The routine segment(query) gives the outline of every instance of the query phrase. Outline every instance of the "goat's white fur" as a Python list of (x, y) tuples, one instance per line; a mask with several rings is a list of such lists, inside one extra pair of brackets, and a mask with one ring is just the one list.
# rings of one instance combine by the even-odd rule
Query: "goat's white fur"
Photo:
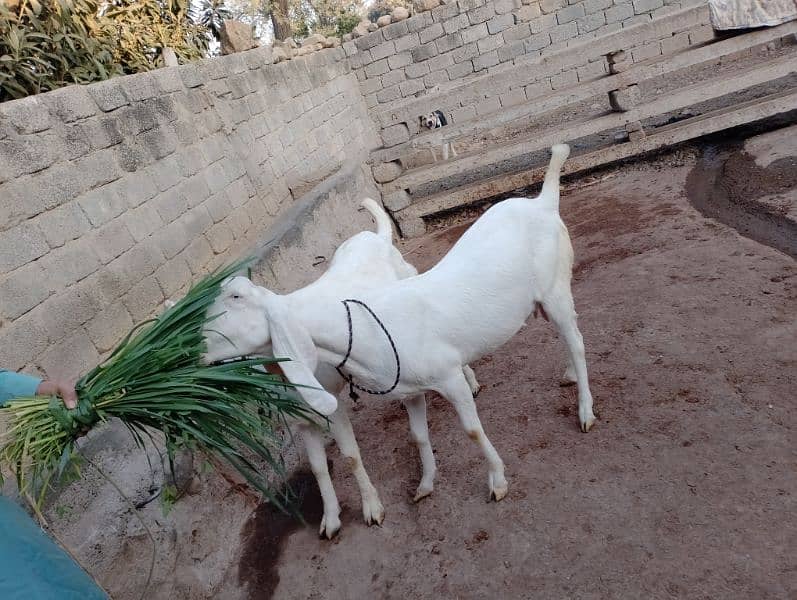
[[(519, 330), (533, 311), (540, 307), (558, 327), (570, 354), (569, 374), (574, 373), (578, 382), (579, 418), (583, 432), (595, 424), (582, 338), (578, 329), (570, 285), (574, 252), (566, 228), (559, 215), (559, 182), (561, 169), (570, 151), (566, 144), (554, 147), (542, 191), (537, 198), (512, 198), (497, 204), (480, 217), (436, 266), (424, 274), (383, 285), (356, 296), (375, 312), (392, 335), (401, 358), (401, 376), (396, 389), (382, 398), (416, 398), (420, 392), (431, 390), (440, 393), (454, 406), (468, 435), (479, 444), (488, 462), (488, 483), (491, 497), (499, 501), (508, 493), (503, 462), (483, 430), (463, 366), (497, 349)], [(345, 310), (337, 298), (317, 293), (298, 305), (289, 297), (276, 295), (240, 277), (230, 281), (219, 300), (227, 312), (225, 321), (213, 326), (247, 352), (272, 341), (276, 355), (283, 356), (287, 339), (304, 339), (313, 342), (288, 357), (303, 364), (338, 364), (345, 356), (349, 337)], [(360, 384), (371, 389), (386, 389), (394, 379), (396, 367), (392, 352), (381, 329), (365, 311), (352, 309), (354, 345), (344, 370)], [(208, 338), (210, 356), (215, 360), (241, 354), (217, 334)], [(319, 382), (302, 373), (293, 383), (319, 386)], [(411, 421), (424, 408), (412, 401)], [(245, 297), (252, 310), (228, 299)], [(421, 422), (411, 428), (423, 438)], [(423, 488), (431, 490), (432, 480), (422, 480)]]
[[(306, 363), (294, 361), (280, 363), (280, 367), (289, 379), (298, 382), (313, 378), (330, 394), (338, 396), (346, 384), (332, 364), (314, 360), (315, 354), (309, 336), (291, 336), (283, 330), (291, 315), (302, 311), (304, 306), (319, 301), (337, 301), (400, 279), (417, 275), (417, 270), (403, 259), (400, 253), (392, 244), (392, 222), (384, 210), (373, 199), (367, 198), (361, 204), (374, 217), (378, 232), (361, 232), (346, 240), (335, 252), (327, 270), (319, 279), (305, 287), (281, 297), (282, 302), (275, 302), (276, 296), (263, 296), (264, 306), (255, 305), (254, 311), (268, 311), (271, 319), (270, 331), (273, 348), (268, 348), (268, 339), (257, 348), (247, 347), (246, 353), (237, 350), (236, 354), (275, 353), (277, 357), (312, 356)], [(301, 393), (312, 406), (324, 414), (330, 415), (330, 430), (348, 465), (352, 470), (360, 490), (364, 518), (367, 524), (382, 524), (384, 509), (364, 467), (345, 403), (330, 408), (328, 399), (314, 390), (300, 389)], [(300, 422), (298, 428), (304, 443), (308, 458), (322, 495), (324, 513), (319, 533), (331, 539), (340, 529), (340, 508), (330, 477), (322, 433), (319, 428)], [(425, 408), (414, 412), (408, 407), (412, 429), (420, 447), (428, 448), (428, 453), (420, 449), (427, 479), (433, 479), (435, 466), (428, 437)], [(229, 302), (239, 309), (247, 303), (242, 293), (239, 298), (231, 298), (237, 294), (227, 294)], [(479, 389), (471, 368), (465, 367), (466, 376), (472, 382), (474, 393)], [(412, 407), (425, 407), (424, 397), (409, 399)], [(223, 315), (209, 327), (217, 331), (226, 322)], [(225, 306), (211, 309), (210, 314), (217, 314), (232, 307)], [(225, 285), (225, 293), (233, 288)]]

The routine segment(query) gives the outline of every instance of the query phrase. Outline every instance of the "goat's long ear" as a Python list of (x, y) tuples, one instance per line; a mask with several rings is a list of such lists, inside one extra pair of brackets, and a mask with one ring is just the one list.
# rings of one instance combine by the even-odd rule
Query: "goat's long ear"
[(324, 390), (313, 374), (317, 365), (317, 350), (308, 332), (293, 319), (278, 297), (268, 298), (266, 303), (273, 353), (276, 358), (287, 358), (291, 360), (279, 363), (282, 370), (290, 382), (299, 386), (296, 390), (312, 409), (327, 417), (337, 410), (337, 399)]

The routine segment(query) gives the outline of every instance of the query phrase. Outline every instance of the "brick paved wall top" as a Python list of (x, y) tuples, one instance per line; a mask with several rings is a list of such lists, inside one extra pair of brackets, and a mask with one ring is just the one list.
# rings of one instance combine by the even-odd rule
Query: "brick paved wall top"
[(181, 295), (193, 279), (251, 249), (274, 220), (299, 196), (337, 169), (347, 157), (367, 153), (377, 142), (355, 78), (340, 48), (273, 65), (268, 48), (118, 79), (88, 86), (75, 86), (0, 105), (0, 366), (41, 372), (51, 376), (75, 375), (97, 364), (133, 325), (157, 311), (165, 299)]
[(565, 48), (575, 43), (615, 32), (627, 27), (646, 22), (684, 7), (705, 4), (705, 0), (456, 0), (343, 44), (360, 81), (368, 108), (385, 107), (426, 93), (430, 90), (446, 89), (488, 72), (514, 67), (523, 68), (524, 61), (516, 62), (519, 57), (536, 56)]

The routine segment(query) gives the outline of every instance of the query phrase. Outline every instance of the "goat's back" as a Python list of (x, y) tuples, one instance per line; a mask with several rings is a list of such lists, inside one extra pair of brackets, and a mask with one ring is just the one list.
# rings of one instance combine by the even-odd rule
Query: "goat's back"
[(401, 279), (417, 275), (415, 268), (404, 260), (399, 251), (388, 241), (374, 232), (364, 231), (353, 236), (344, 242), (335, 252), (327, 270), (314, 282), (290, 294), (294, 300), (310, 299), (321, 296), (342, 299), (347, 296)]
[(489, 287), (504, 287), (507, 283), (501, 281), (507, 277), (527, 277), (535, 280), (535, 285), (544, 290), (552, 283), (552, 276), (558, 269), (563, 240), (565, 247), (569, 246), (569, 238), (566, 229), (557, 212), (551, 210), (534, 198), (510, 198), (492, 207), (471, 226), (436, 266), (430, 271), (458, 277), (479, 278)]
[(415, 321), (419, 331), (402, 340), (402, 346), (421, 346), (419, 334), (434, 335), (459, 354), (464, 365), (499, 347), (522, 327), (536, 303), (543, 301), (559, 280), (569, 282), (572, 257), (572, 250), (566, 228), (556, 212), (535, 204), (535, 199), (515, 198), (506, 200), (487, 211), (461, 238), (434, 268), (422, 275), (380, 290), (377, 306), (395, 318), (394, 327), (400, 324)]

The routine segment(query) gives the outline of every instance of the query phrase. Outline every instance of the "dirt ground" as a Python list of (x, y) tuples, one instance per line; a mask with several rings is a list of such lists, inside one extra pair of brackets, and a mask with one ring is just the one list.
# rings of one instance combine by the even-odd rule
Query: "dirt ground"
[[(309, 527), (286, 526), (261, 507), (248, 525), (239, 574), (252, 599), (444, 598), (449, 599), (794, 598), (797, 587), (797, 446), (795, 404), (797, 385), (797, 266), (792, 256), (739, 234), (734, 228), (704, 215), (689, 202), (701, 169), (696, 154), (682, 151), (650, 163), (628, 166), (570, 184), (563, 192), (560, 212), (571, 233), (576, 255), (573, 287), (599, 421), (588, 435), (578, 432), (575, 388), (558, 385), (565, 366), (563, 347), (550, 323), (534, 319), (501, 350), (473, 365), (483, 388), (476, 401), (484, 427), (505, 462), (511, 491), (502, 503), (487, 502), (486, 462), (461, 428), (452, 409), (440, 397), (430, 398), (429, 421), (438, 467), (434, 494), (416, 505), (411, 500), (421, 471), (402, 405), (365, 397), (355, 406), (353, 421), (365, 462), (388, 514), (382, 527), (366, 527), (361, 520), (359, 493), (335, 450), (333, 479), (344, 510), (342, 531), (333, 542), (318, 540), (319, 503), (313, 479), (300, 476)], [(442, 228), (402, 248), (408, 259), (423, 270), (435, 263), (469, 224), (465, 221)]]

